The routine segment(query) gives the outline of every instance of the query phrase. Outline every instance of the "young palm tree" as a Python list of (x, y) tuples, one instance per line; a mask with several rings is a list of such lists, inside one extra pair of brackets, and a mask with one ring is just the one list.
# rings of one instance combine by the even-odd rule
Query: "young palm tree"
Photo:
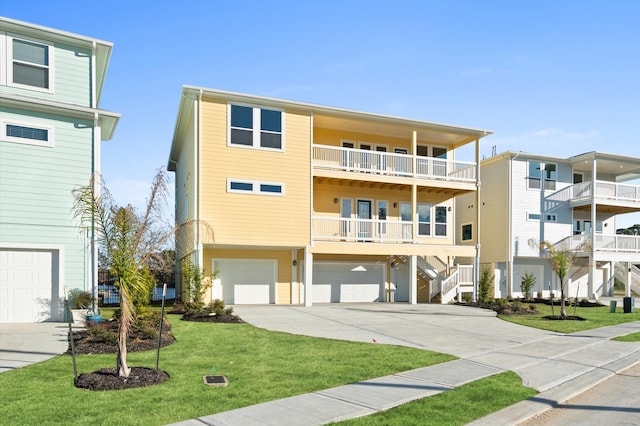
[(532, 246), (537, 246), (548, 258), (550, 262), (552, 270), (556, 273), (560, 281), (560, 288), (561, 308), (560, 315), (562, 318), (566, 318), (566, 313), (565, 296), (567, 292), (566, 286), (569, 273), (576, 260), (578, 253), (584, 250), (585, 247), (581, 245), (573, 249), (567, 246), (556, 247), (552, 244), (546, 241), (539, 242), (539, 243), (534, 240), (529, 240), (529, 244)]
[(131, 371), (127, 364), (127, 337), (135, 316), (134, 298), (153, 285), (153, 278), (148, 269), (148, 263), (152, 255), (159, 250), (174, 233), (162, 229), (160, 225), (160, 214), (167, 192), (166, 173), (161, 168), (154, 178), (144, 214), (140, 216), (130, 204), (124, 207), (116, 205), (109, 192), (100, 182), (99, 177), (94, 177), (89, 185), (74, 190), (74, 214), (85, 224), (94, 224), (97, 239), (109, 264), (111, 271), (117, 278), (116, 285), (119, 289), (120, 297), (120, 317), (117, 358), (116, 363), (119, 376), (128, 377)]

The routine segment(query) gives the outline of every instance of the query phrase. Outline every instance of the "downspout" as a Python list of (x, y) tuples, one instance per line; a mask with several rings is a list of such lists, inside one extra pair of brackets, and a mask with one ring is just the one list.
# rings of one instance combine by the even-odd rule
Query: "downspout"
[(481, 207), (480, 203), (481, 197), (481, 186), (480, 163), (480, 137), (475, 142), (476, 179), (476, 220), (477, 224), (476, 235), (477, 235), (476, 242), (476, 251), (474, 261), (474, 288), (472, 300), (474, 303), (477, 302), (479, 278), (480, 274), (480, 252), (481, 244), (480, 240), (481, 238), (480, 234), (481, 224)]
[[(513, 213), (512, 174), (512, 162), (518, 158), (520, 153), (516, 152), (515, 156), (509, 155), (508, 172), (508, 237), (507, 235), (508, 252), (507, 275), (505, 285), (506, 296), (510, 298), (513, 282), (513, 244), (512, 240), (513, 236)], [(544, 282), (543, 284), (543, 290), (544, 288)]]
[(197, 103), (196, 125), (197, 129), (194, 144), (194, 190), (195, 194), (194, 207), (194, 216), (196, 228), (196, 266), (202, 268), (203, 266), (203, 245), (201, 239), (201, 234), (200, 230), (201, 226), (200, 217), (200, 183), (201, 179), (200, 174), (200, 147), (202, 132), (201, 126), (202, 118), (201, 109), (203, 92), (200, 88)]
[[(96, 314), (98, 297), (97, 290), (98, 270), (97, 266), (98, 254), (95, 231), (95, 205), (93, 205), (92, 210), (90, 245), (91, 255), (91, 293), (93, 297), (93, 302), (92, 311)], [(97, 112), (94, 112), (94, 120), (92, 132), (91, 151), (91, 178), (93, 181), (93, 192), (92, 205), (94, 202), (95, 198), (99, 193), (100, 188), (96, 186), (101, 182), (96, 177), (97, 172), (99, 173), (98, 151), (100, 146), (96, 146), (96, 137), (101, 137), (101, 133), (99, 130), (99, 117)], [(90, 107), (97, 109), (97, 85), (96, 80), (97, 76), (96, 67), (96, 52), (97, 48), (96, 41), (92, 41), (91, 68)]]

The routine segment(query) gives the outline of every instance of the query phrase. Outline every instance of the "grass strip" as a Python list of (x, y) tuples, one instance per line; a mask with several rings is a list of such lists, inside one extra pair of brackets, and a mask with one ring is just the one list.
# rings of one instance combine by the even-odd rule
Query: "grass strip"
[(563, 333), (570, 333), (619, 324), (640, 320), (640, 311), (636, 311), (632, 313), (623, 313), (623, 309), (620, 306), (614, 313), (610, 313), (608, 306), (592, 307), (578, 307), (576, 308), (567, 306), (566, 311), (567, 315), (574, 316), (579, 316), (585, 319), (585, 321), (566, 320), (549, 320), (542, 318), (553, 314), (559, 315), (561, 306), (557, 305), (552, 308), (549, 304), (534, 304), (540, 313), (533, 315), (499, 315), (499, 318), (517, 324), (552, 331)]
[(374, 425), (463, 425), (538, 394), (536, 390), (523, 386), (521, 378), (515, 373), (510, 371), (484, 378), (436, 395), (418, 400), (381, 412), (365, 417), (349, 420), (337, 424), (351, 426)]
[[(75, 425), (97, 424), (104, 425), (160, 425), (203, 416), (254, 404), (328, 388), (452, 360), (453, 356), (404, 347), (313, 338), (263, 330), (247, 324), (221, 324), (186, 322), (175, 316), (169, 316), (177, 343), (160, 350), (160, 369), (168, 372), (172, 379), (157, 386), (128, 390), (95, 392), (74, 388), (71, 356), (58, 356), (42, 363), (0, 374), (0, 419), (2, 424)], [(115, 366), (115, 354), (109, 355), (78, 355), (79, 373)], [(129, 366), (155, 367), (155, 350), (128, 354)], [(212, 373), (228, 376), (229, 386), (222, 388), (210, 387), (203, 384), (202, 376)]]
[(616, 338), (610, 339), (613, 340), (627, 342), (640, 342), (640, 332), (635, 332), (637, 333), (632, 333), (627, 335), (615, 337)]

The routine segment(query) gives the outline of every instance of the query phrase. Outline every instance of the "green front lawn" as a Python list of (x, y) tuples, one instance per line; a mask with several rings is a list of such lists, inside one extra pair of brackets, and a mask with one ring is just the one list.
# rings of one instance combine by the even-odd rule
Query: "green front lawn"
[[(632, 313), (623, 313), (623, 308), (618, 306), (615, 313), (610, 313), (610, 306), (590, 307), (580, 307), (576, 308), (567, 306), (566, 311), (568, 316), (578, 316), (587, 320), (585, 321), (563, 320), (547, 320), (542, 317), (552, 315), (552, 307), (545, 304), (539, 303), (535, 305), (539, 313), (534, 315), (499, 315), (499, 318), (514, 323), (546, 330), (554, 331), (564, 333), (570, 333), (640, 320), (640, 310), (636, 310)], [(553, 314), (560, 315), (560, 306), (556, 304), (553, 308)], [(524, 301), (523, 305), (528, 305)]]
[[(0, 423), (11, 425), (25, 424), (52, 425), (67, 424), (138, 425), (161, 425), (263, 402), (324, 389), (456, 359), (452, 356), (404, 347), (313, 338), (267, 331), (244, 324), (220, 324), (185, 322), (174, 316), (169, 316), (177, 343), (160, 350), (160, 368), (172, 376), (169, 381), (153, 387), (116, 391), (93, 392), (73, 387), (72, 357), (64, 355), (24, 368), (0, 374)], [(115, 355), (78, 355), (79, 373), (115, 366)], [(155, 367), (155, 351), (129, 354), (129, 366)], [(203, 385), (202, 375), (212, 374), (213, 370), (228, 377), (230, 384), (223, 389)]]
[(352, 426), (371, 425), (463, 425), (533, 396), (537, 394), (536, 390), (523, 386), (521, 378), (515, 372), (507, 372), (481, 379), (436, 395), (411, 402), (392, 409), (369, 416), (346, 421), (339, 424)]

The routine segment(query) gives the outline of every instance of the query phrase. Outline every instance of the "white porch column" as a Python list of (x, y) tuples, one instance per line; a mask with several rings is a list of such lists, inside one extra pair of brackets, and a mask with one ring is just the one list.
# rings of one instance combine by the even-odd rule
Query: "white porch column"
[(313, 254), (310, 252), (308, 247), (305, 247), (304, 254), (304, 305), (308, 307), (312, 306), (312, 285), (313, 263)]
[(631, 278), (632, 280), (631, 267), (632, 263), (631, 262), (627, 262), (627, 277), (625, 285), (625, 296), (627, 297), (631, 297)]
[(409, 293), (409, 304), (417, 304), (417, 255), (411, 255), (408, 260), (409, 260), (409, 286), (410, 284)]
[(595, 155), (592, 160), (592, 179), (591, 202), (591, 226), (590, 235), (591, 245), (590, 250), (591, 252), (589, 268), (588, 289), (588, 297), (595, 298), (594, 290), (595, 286), (594, 283), (596, 275), (596, 263), (594, 259), (596, 250), (596, 229), (597, 227), (596, 222), (597, 218), (596, 213), (596, 186), (597, 168)]

